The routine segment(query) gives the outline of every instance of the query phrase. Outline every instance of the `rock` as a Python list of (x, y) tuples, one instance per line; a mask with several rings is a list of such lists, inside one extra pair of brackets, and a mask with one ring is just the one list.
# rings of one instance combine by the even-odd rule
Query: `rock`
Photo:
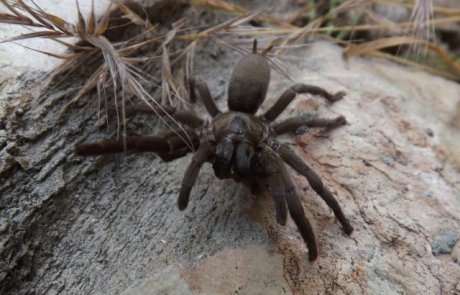
[[(458, 256), (452, 233), (460, 233), (460, 165), (454, 156), (460, 131), (448, 122), (456, 116), (455, 109), (459, 101), (460, 86), (453, 82), (379, 59), (353, 58), (346, 62), (342, 60), (342, 48), (328, 42), (315, 42), (308, 47), (289, 51), (281, 60), (295, 81), (321, 86), (333, 92), (344, 91), (348, 94), (340, 101), (330, 104), (318, 97), (300, 95), (283, 114), (283, 119), (297, 112), (313, 112), (327, 119), (344, 114), (349, 124), (330, 131), (312, 129), (300, 136), (287, 135), (283, 138), (321, 177), (325, 185), (333, 192), (355, 229), (350, 238), (342, 232), (331, 211), (313, 191), (302, 177), (290, 171), (303, 205), (312, 223), (318, 242), (320, 259), (312, 263), (308, 261), (308, 251), (291, 219), (284, 228), (276, 223), (272, 200), (267, 196), (254, 197), (238, 183), (217, 180), (210, 165), (204, 165), (192, 193), (189, 207), (182, 213), (176, 207), (176, 200), (184, 170), (190, 161), (190, 156), (166, 164), (151, 154), (114, 155), (94, 158), (78, 158), (72, 152), (75, 142), (93, 141), (111, 136), (97, 129), (97, 109), (69, 109), (65, 119), (56, 126), (52, 116), (69, 95), (66, 91), (49, 93), (56, 103), (39, 104), (33, 108), (21, 101), (22, 84), (16, 82), (17, 88), (0, 99), (7, 106), (12, 104), (25, 110), (21, 117), (2, 112), (2, 138), (32, 138), (16, 148), (14, 156), (28, 159), (28, 171), (12, 159), (0, 172), (1, 220), (6, 220), (0, 239), (0, 294), (56, 293), (75, 294), (127, 294), (146, 293), (150, 290), (187, 294), (250, 293), (254, 290), (267, 290), (267, 284), (279, 294), (374, 294), (383, 291), (387, 294), (442, 294), (456, 294), (460, 278), (460, 263), (451, 260)], [(225, 84), (239, 55), (225, 50), (210, 59), (206, 48), (201, 48), (194, 57), (195, 71), (210, 85), (211, 93), (225, 93)], [(265, 109), (292, 83), (274, 72)], [(432, 250), (446, 249), (452, 253), (452, 259), (433, 255)], [(225, 110), (226, 99), (219, 99), (219, 106)], [(155, 127), (145, 119), (146, 130)], [(199, 106), (198, 115), (207, 116)], [(1, 149), (0, 159), (8, 158)], [(427, 125), (435, 136), (426, 133)], [(113, 123), (108, 130), (117, 130)], [(393, 160), (385, 163), (383, 156)], [(210, 12), (208, 18), (218, 17)]]

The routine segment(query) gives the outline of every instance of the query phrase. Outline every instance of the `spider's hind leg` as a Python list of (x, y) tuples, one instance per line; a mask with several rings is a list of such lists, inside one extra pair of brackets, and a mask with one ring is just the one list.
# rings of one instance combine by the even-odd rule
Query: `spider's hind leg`
[(269, 189), (275, 201), (276, 213), (278, 223), (284, 225), (286, 222), (288, 210), (309, 250), (309, 260), (312, 261), (318, 257), (318, 253), (315, 236), (311, 225), (306, 216), (301, 202), (298, 197), (291, 179), (287, 172), (283, 161), (271, 151), (266, 151), (259, 158), (260, 168), (262, 172), (260, 176), (266, 176), (263, 180), (269, 183)]
[(285, 188), (285, 197), (289, 212), (291, 216), (298, 228), (301, 234), (303, 239), (306, 243), (309, 251), (309, 260), (312, 261), (316, 260), (318, 256), (318, 252), (317, 247), (315, 236), (311, 225), (306, 216), (301, 202), (295, 190), (294, 186), (290, 177), (284, 165), (284, 163), (280, 162), (281, 176), (284, 180)]
[(330, 102), (334, 102), (342, 99), (346, 92), (341, 91), (336, 93), (331, 93), (320, 87), (300, 83), (294, 85), (289, 88), (280, 96), (276, 102), (262, 117), (266, 120), (270, 122), (276, 119), (286, 108), (296, 96), (297, 94), (301, 94), (310, 93), (310, 94), (323, 96), (325, 98)]
[(335, 128), (346, 124), (347, 122), (344, 116), (339, 116), (333, 119), (312, 118), (308, 116), (301, 116), (287, 119), (281, 122), (276, 123), (272, 125), (272, 129), (275, 136), (283, 134), (290, 132), (294, 132), (297, 135), (304, 133), (299, 131), (304, 127), (325, 127), (329, 129)]
[(222, 113), (221, 112), (214, 101), (210, 92), (209, 88), (205, 82), (201, 80), (196, 80), (192, 78), (188, 79), (189, 84), (189, 88), (190, 94), (192, 101), (195, 100), (195, 87), (198, 92), (203, 103), (206, 109), (211, 116), (214, 117), (220, 113)]

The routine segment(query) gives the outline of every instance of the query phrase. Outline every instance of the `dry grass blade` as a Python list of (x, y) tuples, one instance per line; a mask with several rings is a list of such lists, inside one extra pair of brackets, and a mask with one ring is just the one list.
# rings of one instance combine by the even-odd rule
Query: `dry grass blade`
[(217, 32), (222, 30), (227, 29), (227, 30), (233, 27), (235, 27), (241, 24), (249, 21), (260, 15), (263, 11), (253, 11), (255, 12), (251, 12), (240, 15), (234, 18), (224, 22), (201, 32), (193, 38), (191, 39), (196, 40), (197, 40), (205, 38), (208, 38), (213, 34)]
[[(220, 39), (218, 39), (214, 41), (217, 45), (228, 48), (239, 53), (243, 55), (245, 55), (250, 53), (250, 50), (244, 49), (238, 46), (236, 46), (230, 43)], [(250, 42), (252, 43), (252, 39)], [(250, 41), (246, 42), (249, 43), (249, 42)]]
[(60, 39), (54, 38), (53, 37), (52, 41), (56, 42), (65, 46), (69, 49), (76, 51), (89, 51), (94, 50), (94, 48), (82, 46), (77, 45), (72, 43), (66, 42)]
[[(290, 76), (287, 70), (281, 63), (278, 59), (277, 60), (275, 56), (270, 57), (267, 55), (268, 51), (272, 49), (273, 47), (272, 45), (268, 45), (267, 47), (260, 52), (259, 53), (265, 57), (270, 65), (275, 70), (280, 74), (291, 81), (294, 82), (293, 78)], [(244, 49), (238, 46), (233, 45), (223, 40), (215, 40), (215, 43), (221, 46), (229, 48), (244, 55), (248, 54), (252, 52), (252, 48), (251, 46), (251, 50)], [(247, 43), (253, 44), (253, 39), (250, 40), (245, 43)]]
[[(212, 35), (225, 30), (229, 31), (230, 29), (235, 27), (242, 23), (247, 22), (255, 18), (260, 15), (263, 11), (255, 11), (240, 15), (234, 18), (228, 20), (222, 23), (202, 31), (200, 33), (192, 35), (188, 34), (181, 35), (176, 37), (178, 39), (189, 40), (193, 41), (173, 60), (172, 64), (176, 63), (177, 61), (182, 59), (182, 58), (190, 53), (192, 49), (196, 48), (196, 42), (200, 40), (210, 38)], [(192, 72), (189, 69), (188, 72)]]
[(227, 2), (219, 0), (190, 0), (190, 4), (195, 6), (199, 6), (212, 9), (220, 10), (231, 13), (235, 14), (239, 14), (247, 12), (246, 11), (246, 9), (242, 7), (235, 4), (231, 4)]
[(50, 52), (40, 50), (32, 48), (22, 44), (12, 42), (12, 43), (27, 49), (33, 51), (46, 55), (57, 58), (62, 59), (66, 59), (70, 56), (69, 55), (65, 55), (57, 54)]
[(94, 0), (92, 0), (91, 5), (91, 9), (90, 16), (88, 21), (87, 32), (89, 34), (94, 34), (94, 33), (96, 29), (96, 20), (94, 8)]
[(124, 17), (129, 19), (132, 22), (137, 25), (146, 29), (151, 29), (154, 27), (147, 18), (142, 18), (125, 5), (124, 6), (123, 4), (118, 6), (118, 9), (124, 13)]
[(39, 32), (34, 32), (25, 34), (8, 39), (0, 41), (0, 43), (11, 42), (17, 41), (20, 40), (35, 38), (52, 38), (50, 39), (56, 38), (67, 37), (69, 36), (65, 34), (60, 32), (50, 31), (37, 31)]
[(45, 11), (32, 0), (31, 0), (34, 4), (40, 14), (41, 15), (48, 21), (52, 23), (52, 24), (63, 32), (70, 34), (73, 29), (73, 26), (68, 23), (63, 19), (57, 16), (50, 14)]
[(13, 15), (4, 13), (0, 13), (0, 23), (13, 24), (19, 25), (32, 26), (42, 27), (44, 26), (39, 24), (35, 24), (28, 18), (24, 17), (20, 17), (16, 15)]
[[(418, 4), (417, 1), (412, 1), (390, 0), (373, 0), (373, 3), (380, 4), (395, 5), (411, 9), (415, 9)], [(452, 7), (450, 7), (435, 5), (437, 6), (433, 6), (433, 12), (436, 13), (447, 15), (457, 15), (460, 13), (460, 9)]]
[(101, 81), (101, 77), (105, 77), (106, 73), (106, 69), (104, 66), (100, 66), (102, 67), (99, 67), (80, 89), (74, 97), (62, 107), (57, 117), (60, 117), (65, 113), (69, 106), (76, 102), (77, 100), (97, 86), (98, 86)]
[(69, 34), (70, 36), (71, 32), (69, 30), (69, 26), (67, 22), (63, 19), (54, 15), (46, 13), (44, 13), (44, 16), (55, 26), (65, 33)]
[(322, 19), (317, 19), (317, 20), (310, 23), (306, 26), (300, 30), (297, 29), (284, 40), (280, 46), (280, 49), (276, 50), (276, 54), (278, 55), (283, 53), (284, 51), (283, 47), (285, 47), (290, 44), (291, 44), (300, 38), (308, 34), (311, 34), (315, 32), (321, 25), (323, 21)]
[[(17, 1), (15, 4), (15, 7), (6, 0), (0, 0), (0, 1), (12, 14), (6, 14), (4, 13), (0, 14), (0, 23), (23, 25), (27, 27), (33, 27), (46, 28), (51, 31), (60, 32), (68, 36), (72, 36), (72, 25), (68, 23), (63, 19), (51, 14), (45, 12), (37, 6), (38, 8), (36, 9), (29, 6), (25, 3), (21, 1)], [(20, 12), (22, 10), (24, 14)], [(29, 13), (29, 16), (25, 15)]]
[(53, 27), (51, 23), (38, 12), (37, 12), (33, 9), (27, 5), (21, 0), (17, 0), (17, 5), (23, 9), (27, 12), (42, 24), (49, 29), (53, 29)]
[(451, 73), (436, 69), (435, 68), (419, 64), (419, 63), (408, 60), (397, 56), (382, 52), (378, 51), (372, 51), (365, 54), (371, 56), (375, 57), (382, 58), (404, 65), (410, 66), (417, 69), (439, 76), (459, 82), (460, 82), (460, 76)]
[(14, 13), (15, 16), (19, 18), (27, 18), (27, 17), (18, 12), (13, 6), (14, 5), (9, 4), (8, 0), (0, 0), (0, 4), (1, 2), (7, 9), (13, 13)]
[[(67, 46), (75, 51), (68, 55), (61, 55), (35, 50), (44, 54), (64, 59), (62, 64), (36, 82), (34, 89), (39, 91), (45, 87), (59, 75), (63, 74), (61, 81), (65, 80), (83, 65), (91, 65), (101, 63), (94, 71), (78, 92), (64, 107), (59, 114), (62, 115), (68, 106), (96, 87), (105, 92), (105, 88), (112, 86), (115, 104), (119, 104), (117, 93), (119, 87), (121, 87), (121, 105), (123, 109), (128, 95), (140, 95), (139, 91), (131, 93), (134, 88), (129, 88), (131, 81), (140, 77), (132, 77), (130, 68), (136, 63), (136, 59), (131, 59), (127, 57), (143, 46), (149, 44), (151, 40), (136, 43), (137, 38), (119, 43), (113, 44), (102, 35), (108, 28), (110, 13), (110, 6), (98, 24), (94, 12), (94, 1), (87, 23), (81, 12), (78, 1), (76, 1), (78, 20), (76, 25), (71, 24), (59, 17), (45, 12), (38, 6), (32, 7), (21, 1), (12, 2), (7, 0), (0, 0), (12, 14), (0, 14), (0, 22), (23, 25), (33, 27), (49, 28), (48, 30), (29, 33), (3, 41), (8, 42), (33, 38), (49, 38)], [(120, 5), (121, 9), (130, 15), (125, 16), (137, 24), (149, 27), (149, 34), (156, 28), (147, 21), (143, 20), (133, 12)], [(87, 44), (82, 46), (69, 44), (59, 39), (64, 37), (76, 37), (80, 39), (79, 44)]]
[(399, 25), (398, 27), (398, 24), (383, 16), (378, 14), (371, 10), (367, 9), (366, 8), (365, 13), (365, 14), (369, 19), (377, 24), (384, 26), (391, 32), (395, 34), (399, 34), (399, 35), (403, 33), (403, 31)]
[[(193, 41), (171, 62), (174, 64), (185, 56), (190, 56), (190, 53), (196, 46), (197, 41), (209, 38), (214, 34), (220, 33), (225, 30), (228, 31), (245, 22), (247, 22), (255, 18), (260, 15), (263, 11), (255, 11), (240, 15), (234, 18), (228, 20), (222, 23), (202, 31), (197, 34), (184, 34), (176, 37), (176, 39), (189, 40)], [(186, 76), (190, 78), (191, 69), (188, 68)], [(215, 42), (219, 43), (219, 39)], [(220, 45), (226, 45), (225, 43)]]
[(107, 29), (109, 23), (110, 13), (110, 7), (112, 6), (109, 6), (101, 20), (97, 25), (94, 36), (99, 36), (103, 34)]
[(162, 50), (162, 61), (163, 65), (162, 69), (162, 103), (166, 105), (174, 105), (172, 95), (180, 101), (185, 102), (185, 101), (177, 87), (172, 74), (170, 59), (170, 55), (168, 51), (168, 46), (175, 37), (177, 33), (180, 29), (183, 24), (183, 20), (179, 20), (179, 21), (175, 23), (173, 27), (169, 32), (166, 37), (161, 46)]
[[(352, 25), (346, 25), (338, 27), (322, 27), (320, 23), (316, 28), (306, 26), (302, 28), (294, 27), (296, 28), (254, 28), (250, 30), (243, 30), (236, 28), (228, 29), (228, 33), (235, 34), (242, 36), (261, 36), (259, 35), (267, 36), (276, 35), (284, 37), (287, 34), (304, 34), (304, 35), (316, 33), (326, 33), (349, 32), (366, 32), (389, 28), (387, 24), (374, 24)], [(438, 25), (460, 22), (460, 15), (458, 15), (449, 17), (433, 19), (429, 24)], [(403, 22), (394, 24), (401, 28), (407, 28), (412, 26), (413, 22)], [(183, 39), (195, 39), (197, 35), (185, 35), (180, 37)]]
[(193, 73), (194, 65), (194, 59), (196, 48), (196, 42), (192, 42), (191, 46), (189, 47), (189, 51), (186, 52), (185, 72), (185, 80), (187, 80), (193, 77), (194, 77), (194, 71)]
[[(181, 101), (184, 92), (183, 85), (177, 86), (172, 75), (167, 46), (176, 36), (181, 24), (177, 24), (168, 35), (157, 37), (150, 37), (145, 40), (145, 35), (153, 33), (157, 26), (151, 24), (148, 19), (143, 19), (123, 4), (116, 6), (130, 22), (142, 27), (145, 31), (128, 40), (112, 43), (103, 35), (109, 27), (110, 13), (110, 7), (98, 23), (94, 13), (94, 1), (87, 21), (85, 19), (76, 0), (78, 19), (76, 24), (71, 24), (59, 17), (45, 12), (39, 6), (33, 7), (21, 1), (14, 2), (6, 0), (0, 0), (11, 13), (0, 14), (0, 22), (34, 27), (45, 28), (45, 30), (17, 36), (3, 42), (35, 38), (48, 38), (65, 45), (69, 48), (74, 50), (71, 54), (63, 56), (47, 52), (37, 51), (52, 56), (64, 59), (63, 63), (39, 80), (34, 88), (40, 91), (46, 87), (60, 75), (56, 85), (70, 78), (77, 70), (86, 65), (90, 68), (95, 68), (88, 79), (78, 90), (71, 100), (66, 103), (57, 116), (58, 120), (67, 108), (93, 89), (97, 88), (99, 100), (104, 99), (106, 107), (108, 105), (106, 92), (111, 89), (110, 98), (117, 112), (118, 134), (123, 125), (122, 137), (126, 136), (126, 105), (132, 97), (137, 97), (154, 110), (161, 112), (160, 117), (168, 117), (176, 126), (172, 127), (165, 121), (170, 128), (178, 131), (179, 136), (193, 149), (190, 139), (179, 123), (175, 121), (149, 93), (142, 84), (148, 84), (158, 88), (136, 64), (145, 60), (147, 58), (131, 56), (141, 48), (152, 43), (162, 44), (158, 49), (163, 51), (163, 85), (169, 96), (166, 103), (171, 104)], [(77, 37), (80, 42), (76, 45), (72, 45), (59, 39), (64, 37)], [(44, 97), (35, 101), (40, 102)]]
[[(428, 41), (432, 39), (435, 34), (435, 26), (430, 22), (433, 18), (433, 4), (432, 0), (417, 0), (412, 12), (410, 19), (413, 23), (413, 26), (408, 28), (409, 30), (408, 36), (409, 35), (416, 39), (423, 39)], [(420, 54), (421, 45), (417, 44), (410, 45), (413, 50), (418, 57)]]
[[(153, 27), (138, 36), (135, 37), (130, 40), (121, 43), (119, 51), (124, 55), (128, 55), (144, 46), (154, 43), (160, 44), (164, 38), (164, 36), (154, 37), (156, 38), (150, 38), (144, 41), (135, 42), (138, 38), (147, 33), (153, 32), (156, 28), (156, 26), (151, 26)], [(117, 48), (118, 46), (120, 44), (117, 44)]]
[[(46, 97), (40, 96), (39, 92), (49, 86), (52, 81), (56, 82), (54, 86), (55, 88), (62, 82), (71, 77), (72, 74), (76, 68), (86, 61), (94, 58), (95, 53), (93, 50), (88, 52), (84, 52), (74, 53), (67, 56), (65, 58), (61, 64), (50, 72), (46, 74), (38, 80), (32, 88), (31, 91), (34, 95), (38, 97), (37, 102), (38, 103), (42, 102)], [(59, 76), (59, 81), (55, 81), (57, 76)]]
[(318, 17), (312, 21), (302, 28), (298, 29), (298, 28), (293, 31), (281, 44), (281, 48), (276, 51), (276, 54), (280, 54), (283, 53), (284, 49), (281, 49), (285, 46), (291, 44), (300, 38), (309, 34), (312, 34), (318, 31), (323, 23), (328, 19), (334, 15), (345, 12), (366, 4), (369, 3), (369, 0), (351, 0), (343, 3), (335, 8), (331, 10), (326, 14)]
[(453, 70), (456, 74), (460, 75), (460, 65), (454, 62), (445, 51), (435, 44), (428, 42), (424, 40), (416, 39), (409, 37), (395, 37), (391, 38), (386, 38), (364, 43), (359, 45), (355, 45), (351, 44), (345, 49), (344, 54), (344, 58), (350, 58), (351, 56), (365, 54), (369, 52), (389, 47), (404, 45), (418, 44), (427, 48), (436, 53), (441, 60), (446, 63), (447, 66)]
[(77, 31), (79, 35), (84, 35), (86, 32), (86, 22), (81, 12), (79, 5), (78, 0), (74, 0), (76, 1), (78, 19), (77, 26)]

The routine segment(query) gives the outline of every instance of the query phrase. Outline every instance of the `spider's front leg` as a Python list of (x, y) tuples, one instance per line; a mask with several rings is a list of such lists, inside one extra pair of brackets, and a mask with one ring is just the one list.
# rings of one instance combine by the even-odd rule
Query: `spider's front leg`
[(213, 146), (209, 143), (203, 143), (199, 148), (194, 155), (190, 164), (186, 169), (182, 182), (181, 188), (178, 199), (177, 204), (180, 211), (185, 210), (188, 204), (189, 200), (190, 192), (194, 185), (199, 172), (204, 162), (208, 161), (213, 153)]
[(334, 102), (342, 99), (346, 92), (341, 91), (334, 94), (331, 93), (322, 88), (315, 86), (300, 83), (292, 86), (285, 91), (279, 98), (276, 102), (262, 117), (266, 120), (270, 122), (274, 120), (284, 111), (291, 101), (295, 98), (297, 94), (303, 94), (310, 93), (310, 94), (323, 96), (325, 98), (330, 102)]
[(169, 161), (180, 157), (199, 147), (199, 139), (195, 132), (188, 131), (187, 133), (181, 132), (178, 134), (173, 132), (169, 132), (158, 136), (130, 136), (123, 139), (113, 140), (107, 140), (91, 143), (83, 143), (75, 145), (74, 153), (81, 156), (96, 156), (106, 154), (126, 152), (156, 152), (164, 161)]

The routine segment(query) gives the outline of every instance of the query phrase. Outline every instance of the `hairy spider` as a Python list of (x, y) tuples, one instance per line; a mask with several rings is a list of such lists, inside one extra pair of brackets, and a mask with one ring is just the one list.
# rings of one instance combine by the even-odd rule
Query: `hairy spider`
[[(308, 93), (322, 96), (330, 102), (335, 102), (344, 96), (343, 92), (332, 94), (322, 88), (303, 84), (295, 84), (284, 92), (270, 109), (261, 116), (254, 115), (265, 98), (270, 78), (270, 67), (265, 57), (257, 53), (257, 44), (255, 40), (252, 54), (247, 55), (238, 62), (232, 74), (228, 89), (228, 112), (221, 112), (216, 105), (206, 84), (202, 81), (190, 80), (191, 99), (194, 100), (196, 88), (205, 107), (213, 119), (207, 122), (188, 112), (175, 110), (167, 107), (163, 108), (164, 113), (182, 123), (184, 127), (182, 134), (191, 139), (191, 145), (182, 140), (180, 132), (169, 131), (158, 136), (144, 136), (128, 137), (118, 140), (109, 140), (93, 143), (76, 144), (75, 153), (82, 156), (90, 156), (127, 151), (140, 152), (155, 152), (166, 162), (185, 156), (189, 152), (195, 151), (191, 162), (185, 171), (177, 203), (180, 210), (184, 210), (188, 206), (190, 193), (203, 163), (210, 162), (218, 179), (233, 179), (250, 187), (254, 192), (268, 190), (273, 197), (276, 210), (276, 221), (285, 226), (288, 210), (309, 250), (309, 261), (316, 260), (318, 253), (314, 234), (286, 168), (285, 163), (306, 178), (313, 189), (333, 211), (346, 233), (351, 234), (353, 228), (344, 215), (338, 202), (324, 185), (318, 175), (286, 145), (279, 143), (275, 138), (279, 135), (295, 131), (303, 127), (323, 127), (334, 128), (347, 123), (343, 115), (333, 119), (324, 119), (301, 116), (287, 119), (281, 122), (273, 122), (294, 98), (298, 94)], [(130, 116), (140, 113), (158, 113), (155, 109), (142, 105), (127, 106), (126, 115)]]

